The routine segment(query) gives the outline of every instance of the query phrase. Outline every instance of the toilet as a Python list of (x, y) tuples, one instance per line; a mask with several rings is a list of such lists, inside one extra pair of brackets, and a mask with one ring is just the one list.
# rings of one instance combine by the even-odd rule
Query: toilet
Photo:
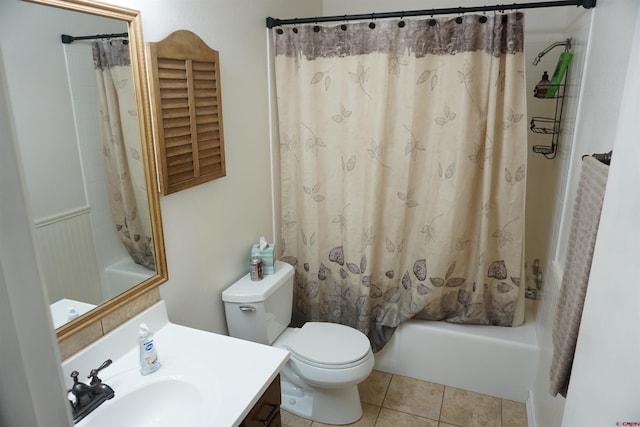
[(261, 281), (251, 281), (249, 273), (222, 292), (229, 332), (231, 336), (285, 349), (290, 352), (290, 359), (280, 372), (282, 396), (281, 408), (302, 417), (327, 424), (343, 425), (355, 422), (363, 415), (357, 385), (368, 377), (374, 367), (374, 358), (368, 338), (358, 330), (344, 325), (321, 322), (308, 322), (300, 328), (289, 328), (292, 314), (293, 286), (294, 271), (292, 265), (277, 260), (275, 274), (265, 276)]

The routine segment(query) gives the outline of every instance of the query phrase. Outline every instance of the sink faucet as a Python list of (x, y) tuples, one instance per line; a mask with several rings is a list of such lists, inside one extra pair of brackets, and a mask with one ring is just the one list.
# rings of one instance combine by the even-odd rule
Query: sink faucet
[(74, 424), (78, 422), (104, 402), (114, 397), (115, 394), (112, 388), (102, 382), (98, 375), (101, 370), (111, 365), (112, 360), (108, 359), (97, 368), (91, 370), (87, 378), (91, 378), (91, 382), (88, 385), (78, 380), (79, 373), (75, 370), (70, 374), (74, 382), (69, 392), (73, 394), (74, 400), (70, 400), (72, 411)]

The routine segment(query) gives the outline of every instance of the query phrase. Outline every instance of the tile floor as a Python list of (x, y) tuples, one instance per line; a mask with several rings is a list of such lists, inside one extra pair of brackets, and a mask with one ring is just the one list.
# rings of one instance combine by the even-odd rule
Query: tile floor
[[(350, 426), (365, 427), (527, 427), (527, 417), (525, 404), (437, 384), (374, 370), (367, 380), (358, 386), (363, 407), (363, 418)], [(282, 410), (282, 422), (284, 427), (323, 427), (327, 425), (299, 417)]]

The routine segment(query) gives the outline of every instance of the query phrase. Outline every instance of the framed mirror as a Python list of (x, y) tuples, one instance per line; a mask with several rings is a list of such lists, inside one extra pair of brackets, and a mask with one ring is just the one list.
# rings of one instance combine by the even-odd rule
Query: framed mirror
[(143, 42), (138, 11), (85, 0), (0, 0), (0, 25), (3, 29), (0, 46), (15, 129), (15, 138), (34, 225), (34, 237), (38, 261), (46, 286), (58, 339), (63, 340), (167, 280), (167, 272), (152, 134)]

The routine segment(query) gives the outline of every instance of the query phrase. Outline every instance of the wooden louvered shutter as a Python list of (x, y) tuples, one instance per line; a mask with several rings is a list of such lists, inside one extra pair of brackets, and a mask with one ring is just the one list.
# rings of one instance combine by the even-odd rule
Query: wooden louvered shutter
[(150, 82), (154, 112), (154, 130), (158, 148), (161, 188), (162, 194), (167, 195), (226, 175), (225, 164), (219, 67), (219, 56), (217, 51), (209, 47), (196, 35), (189, 31), (181, 30), (173, 33), (160, 42), (148, 43), (149, 62), (151, 71)]

